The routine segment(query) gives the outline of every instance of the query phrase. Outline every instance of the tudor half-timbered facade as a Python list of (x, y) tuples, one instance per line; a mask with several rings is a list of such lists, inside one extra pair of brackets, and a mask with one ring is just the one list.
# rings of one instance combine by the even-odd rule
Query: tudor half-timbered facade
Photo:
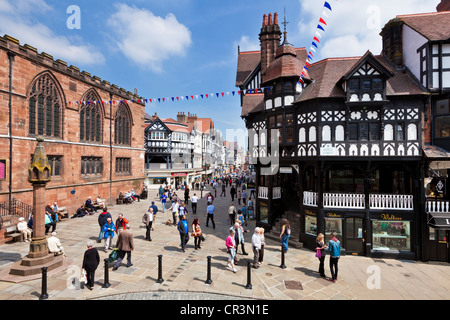
[[(407, 68), (399, 68), (384, 55), (374, 55), (369, 51), (361, 57), (324, 59), (309, 66), (308, 77), (301, 86), (298, 82), (306, 56), (304, 48), (295, 48), (287, 41), (286, 32), (282, 44), (278, 26), (265, 16), (260, 36), (261, 52), (239, 53), (237, 80), (236, 84), (241, 90), (242, 116), (249, 130), (249, 153), (256, 172), (257, 199), (256, 204), (257, 224), (276, 231), (280, 218), (288, 218), (293, 226), (293, 239), (302, 242), (304, 246), (313, 249), (319, 231), (327, 236), (333, 231), (341, 241), (345, 252), (357, 255), (398, 257), (416, 259), (422, 259), (422, 241), (424, 218), (423, 116), (428, 104), (426, 91)], [(261, 69), (261, 91), (247, 90), (257, 74)], [(265, 49), (272, 46), (278, 48), (273, 52)], [(264, 35), (272, 31), (272, 40)], [(275, 41), (269, 47), (265, 41)]]

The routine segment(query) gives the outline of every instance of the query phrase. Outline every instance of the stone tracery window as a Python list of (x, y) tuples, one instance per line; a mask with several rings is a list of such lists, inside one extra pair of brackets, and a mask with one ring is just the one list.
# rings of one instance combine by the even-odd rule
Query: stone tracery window
[(130, 112), (127, 103), (121, 102), (117, 110), (115, 115), (114, 126), (115, 130), (114, 131), (114, 140), (115, 144), (124, 145), (131, 145), (131, 133), (132, 121)]
[(39, 76), (32, 84), (28, 95), (29, 117), (29, 134), (35, 134), (62, 138), (62, 111), (63, 113), (61, 93), (58, 88), (57, 80), (52, 77), (50, 73), (46, 72)]
[(80, 140), (87, 141), (100, 142), (102, 141), (103, 125), (103, 109), (100, 103), (100, 99), (97, 93), (93, 90), (89, 90), (82, 99), (83, 103), (80, 109)]

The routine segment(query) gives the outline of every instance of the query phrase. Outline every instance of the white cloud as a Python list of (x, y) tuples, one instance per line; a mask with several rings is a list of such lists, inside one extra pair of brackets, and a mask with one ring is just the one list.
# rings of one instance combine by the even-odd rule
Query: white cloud
[(242, 35), (244, 36), (241, 36), (240, 40), (234, 43), (234, 48), (236, 48), (239, 46), (241, 51), (255, 51), (260, 50), (260, 44), (259, 40), (250, 40), (250, 37), (248, 36)]
[(149, 68), (157, 72), (162, 72), (162, 62), (173, 56), (185, 56), (187, 48), (192, 44), (191, 33), (187, 27), (177, 21), (176, 17), (172, 14), (168, 14), (165, 18), (155, 16), (152, 12), (145, 9), (140, 9), (123, 4), (115, 4), (117, 11), (107, 21), (108, 26), (113, 30), (116, 43), (117, 46), (124, 55), (132, 61), (140, 66)]
[[(380, 32), (382, 28), (389, 20), (394, 18), (398, 15), (415, 13), (436, 12), (436, 7), (440, 0), (429, 0), (425, 1), (421, 0), (348, 0), (342, 1), (332, 0), (328, 0), (333, 10), (324, 9), (323, 3), (316, 0), (299, 0), (301, 9), (300, 16), (314, 17), (312, 19), (302, 20), (298, 22), (298, 32), (311, 35), (311, 41), (317, 29), (319, 18), (323, 17), (327, 24), (325, 27), (325, 32), (319, 31), (322, 35), (317, 57), (323, 58), (362, 55), (368, 50), (375, 54), (380, 54), (382, 46)], [(328, 13), (328, 17), (322, 16), (322, 12)], [(308, 42), (307, 50), (311, 44)]]
[(65, 60), (71, 64), (81, 64), (85, 65), (100, 64), (105, 61), (103, 55), (92, 46), (84, 44), (76, 44), (74, 40), (63, 36), (58, 35), (49, 28), (43, 24), (30, 22), (29, 16), (38, 13), (46, 13), (54, 9), (43, 0), (20, 0), (16, 1), (0, 0), (0, 34), (7, 34), (19, 40), (21, 44), (28, 44), (37, 48), (39, 52), (43, 51), (53, 55), (55, 59), (60, 59)]

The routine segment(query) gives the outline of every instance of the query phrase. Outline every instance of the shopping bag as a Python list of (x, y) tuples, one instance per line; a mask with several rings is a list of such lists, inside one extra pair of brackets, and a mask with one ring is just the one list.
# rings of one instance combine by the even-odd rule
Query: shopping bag
[(321, 253), (321, 249), (317, 249), (315, 256), (316, 257), (320, 259), (322, 257)]
[(86, 270), (84, 269), (82, 269), (81, 275), (79, 281), (80, 279), (80, 283), (88, 284), (87, 283), (87, 277)]
[(115, 248), (109, 255), (109, 260), (108, 260), (110, 263), (115, 261), (117, 260), (118, 252), (117, 248)]

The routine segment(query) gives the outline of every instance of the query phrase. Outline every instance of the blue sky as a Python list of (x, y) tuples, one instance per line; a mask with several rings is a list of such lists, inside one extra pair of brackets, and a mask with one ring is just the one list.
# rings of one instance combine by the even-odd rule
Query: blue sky
[[(132, 92), (136, 88), (139, 95), (145, 98), (170, 98), (165, 103), (148, 103), (145, 110), (149, 115), (157, 112), (160, 117), (175, 117), (179, 111), (195, 113), (200, 117), (212, 117), (216, 127), (226, 136), (226, 129), (244, 129), (244, 123), (240, 117), (240, 99), (230, 94), (235, 88), (238, 44), (243, 51), (260, 49), (258, 36), (261, 27), (263, 14), (278, 12), (282, 23), (285, 6), (289, 42), (298, 47), (309, 47), (324, 7), (324, 0), (289, 0), (283, 1), (255, 0), (149, 0), (121, 1), (97, 0), (93, 1), (39, 0), (0, 0), (0, 35), (7, 34), (37, 48), (39, 52), (44, 51), (77, 67)], [(326, 19), (327, 23), (315, 61), (327, 57), (363, 55), (367, 49), (379, 55), (381, 48), (380, 28), (390, 19), (399, 14), (433, 12), (440, 0), (328, 0), (333, 9)], [(66, 13), (71, 4), (80, 7), (80, 29), (71, 29), (66, 25), (73, 12)], [(226, 96), (175, 102), (171, 102), (171, 97), (222, 93)]]

